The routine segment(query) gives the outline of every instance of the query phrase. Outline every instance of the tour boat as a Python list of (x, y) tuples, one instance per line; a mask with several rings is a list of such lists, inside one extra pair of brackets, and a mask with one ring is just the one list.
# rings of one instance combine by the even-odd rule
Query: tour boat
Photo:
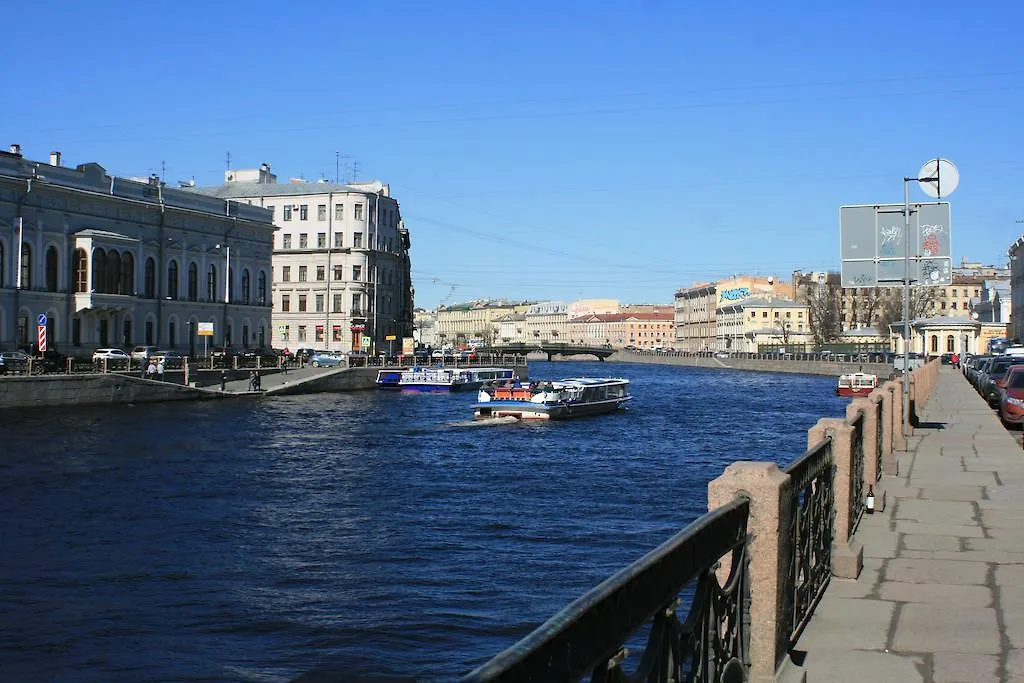
[(515, 379), (515, 371), (510, 368), (483, 367), (449, 368), (444, 367), (428, 368), (415, 366), (404, 370), (379, 370), (376, 382), (379, 388), (415, 391), (462, 391), (478, 389), (486, 383), (493, 382), (507, 382)]
[(854, 397), (865, 396), (869, 394), (877, 387), (878, 379), (876, 375), (859, 372), (855, 373), (839, 375), (837, 387), (837, 395), (845, 397)]
[(484, 387), (478, 392), (478, 402), (473, 406), (475, 419), (514, 417), (520, 420), (540, 420), (563, 419), (612, 412), (631, 399), (628, 380), (620, 378), (593, 378), (583, 377), (521, 385), (517, 383)]

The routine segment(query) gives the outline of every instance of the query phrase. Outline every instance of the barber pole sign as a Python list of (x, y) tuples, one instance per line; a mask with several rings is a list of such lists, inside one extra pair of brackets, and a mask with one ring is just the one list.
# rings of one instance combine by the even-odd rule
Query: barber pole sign
[(40, 353), (47, 351), (47, 336), (46, 334), (47, 318), (45, 314), (40, 314), (37, 319), (37, 348)]

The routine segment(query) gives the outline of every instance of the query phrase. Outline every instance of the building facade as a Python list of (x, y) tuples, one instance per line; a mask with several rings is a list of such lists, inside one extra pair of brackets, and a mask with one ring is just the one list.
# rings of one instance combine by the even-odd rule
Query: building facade
[(785, 299), (776, 299), (772, 297), (751, 297), (732, 303), (721, 305), (716, 312), (717, 329), (716, 340), (716, 350), (734, 352), (757, 352), (761, 344), (768, 344), (785, 346), (789, 344), (807, 344), (812, 338), (809, 323), (808, 306)]
[(260, 169), (227, 171), (223, 186), (196, 188), (195, 192), (269, 209), (276, 231), (273, 255), (273, 345), (278, 348), (377, 352), (401, 346), (402, 339), (413, 336), (413, 290), (411, 281), (410, 238), (402, 218), (398, 201), (391, 196), (389, 186), (378, 181), (346, 184), (299, 181), (279, 184), (266, 163)]
[(439, 344), (455, 348), (464, 346), (471, 340), (480, 340), (487, 346), (501, 340), (500, 327), (500, 320), (510, 314), (525, 311), (528, 305), (510, 303), (506, 301), (483, 300), (439, 307), (437, 313), (437, 335)]
[(84, 358), (97, 348), (142, 344), (181, 349), (194, 356), (223, 344), (254, 348), (269, 347), (271, 253), (274, 228), (268, 210), (165, 187), (157, 176), (142, 182), (110, 176), (100, 164), (88, 163), (73, 168), (63, 167), (60, 153), (51, 153), (49, 163), (27, 160), (16, 144), (7, 152), (0, 152), (0, 346), (31, 348), (39, 341), (39, 323), (43, 321), (47, 348)]
[(756, 296), (784, 296), (789, 293), (790, 285), (771, 276), (738, 275), (730, 278), (708, 283), (697, 283), (689, 288), (676, 290), (674, 305), (675, 348), (682, 351), (697, 352), (716, 350), (719, 345), (719, 332), (716, 318), (718, 309)]
[(602, 346), (607, 345), (617, 348), (631, 347), (641, 349), (668, 348), (674, 344), (674, 315), (669, 306), (661, 312), (648, 312), (597, 314), (583, 316), (570, 320), (568, 324), (569, 342), (589, 346)]

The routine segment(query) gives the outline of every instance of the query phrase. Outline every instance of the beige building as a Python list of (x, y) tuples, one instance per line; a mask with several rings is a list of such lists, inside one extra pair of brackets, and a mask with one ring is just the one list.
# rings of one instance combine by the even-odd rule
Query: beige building
[(790, 291), (790, 284), (770, 276), (738, 276), (718, 281), (719, 282), (697, 283), (686, 289), (676, 290), (674, 308), (675, 348), (682, 351), (695, 352), (714, 350), (718, 348), (719, 332), (716, 318), (718, 309), (757, 296), (785, 297)]
[(568, 343), (568, 323), (569, 319), (568, 306), (565, 302), (555, 301), (549, 301), (532, 304), (525, 313), (525, 322), (527, 343), (560, 342)]
[(459, 347), (466, 345), (470, 340), (478, 340), (490, 345), (501, 336), (499, 320), (508, 315), (524, 311), (528, 308), (528, 304), (515, 304), (507, 302), (486, 300), (439, 307), (437, 314), (437, 332), (438, 344)]
[(256, 170), (226, 171), (224, 185), (194, 190), (207, 195), (242, 202), (269, 209), (276, 229), (273, 262), (274, 347), (341, 351), (362, 350), (373, 352), (393, 348), (413, 333), (413, 293), (410, 270), (410, 236), (401, 217), (399, 203), (391, 196), (389, 186), (378, 181), (346, 184), (298, 181), (280, 184), (266, 163)]
[(754, 297), (722, 305), (716, 310), (716, 350), (736, 352), (757, 352), (760, 344), (786, 345), (791, 344), (804, 344), (814, 341), (810, 332), (808, 306), (785, 299), (770, 297)]
[[(187, 350), (192, 356), (222, 345), (257, 348), (269, 346), (269, 284), (273, 228), (268, 210), (165, 187), (157, 176), (141, 182), (111, 176), (97, 163), (64, 168), (59, 151), (51, 153), (49, 163), (27, 160), (16, 144), (7, 152), (0, 152), (0, 348), (35, 346), (40, 326), (44, 327), (47, 348), (84, 358), (100, 347), (128, 348), (142, 344)], [(199, 336), (200, 325), (214, 329), (211, 337)]]
[(569, 342), (591, 346), (609, 345), (616, 348), (634, 347), (644, 349), (671, 347), (674, 341), (674, 316), (669, 306), (664, 308), (668, 309), (659, 313), (653, 312), (594, 314), (572, 319), (568, 324)]

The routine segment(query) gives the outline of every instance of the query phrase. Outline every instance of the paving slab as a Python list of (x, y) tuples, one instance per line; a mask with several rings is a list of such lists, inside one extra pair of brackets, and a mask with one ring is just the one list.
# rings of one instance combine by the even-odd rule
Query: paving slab
[(902, 605), (897, 618), (895, 633), (891, 649), (900, 652), (942, 651), (963, 653), (1000, 654), (1001, 642), (995, 608), (982, 608), (960, 609), (955, 615), (950, 614), (950, 605), (917, 603), (907, 603)]
[(950, 608), (965, 607), (992, 607), (994, 599), (991, 589), (986, 586), (962, 585), (923, 584), (887, 581), (880, 584), (878, 588), (878, 598), (896, 602), (912, 602), (944, 605)]
[(959, 551), (962, 547), (964, 542), (961, 538), (953, 536), (926, 534), (902, 534), (902, 548), (906, 550), (927, 551)]
[(920, 655), (908, 655), (890, 652), (878, 651), (839, 650), (841, 651), (818, 651), (808, 652), (803, 666), (808, 673), (808, 683), (859, 683), (866, 681), (912, 683), (927, 681), (924, 672), (926, 668), (925, 658)]
[(942, 535), (969, 538), (981, 538), (985, 536), (985, 530), (978, 526), (922, 523), (898, 519), (895, 523), (895, 531), (906, 534), (919, 534)]
[(882, 651), (887, 645), (889, 626), (896, 607), (894, 602), (865, 598), (842, 598), (830, 595), (827, 591), (813, 618), (799, 639), (797, 648), (809, 652), (819, 648), (834, 651), (843, 651), (852, 649)]
[(966, 654), (961, 652), (935, 652), (932, 658), (933, 670), (932, 680), (936, 683), (977, 683), (981, 681), (999, 681), (999, 657), (995, 655)]
[(976, 509), (972, 502), (963, 501), (925, 500), (915, 500), (901, 499), (896, 502), (894, 515), (897, 520), (906, 520), (920, 522), (962, 525), (970, 525), (976, 523)]

